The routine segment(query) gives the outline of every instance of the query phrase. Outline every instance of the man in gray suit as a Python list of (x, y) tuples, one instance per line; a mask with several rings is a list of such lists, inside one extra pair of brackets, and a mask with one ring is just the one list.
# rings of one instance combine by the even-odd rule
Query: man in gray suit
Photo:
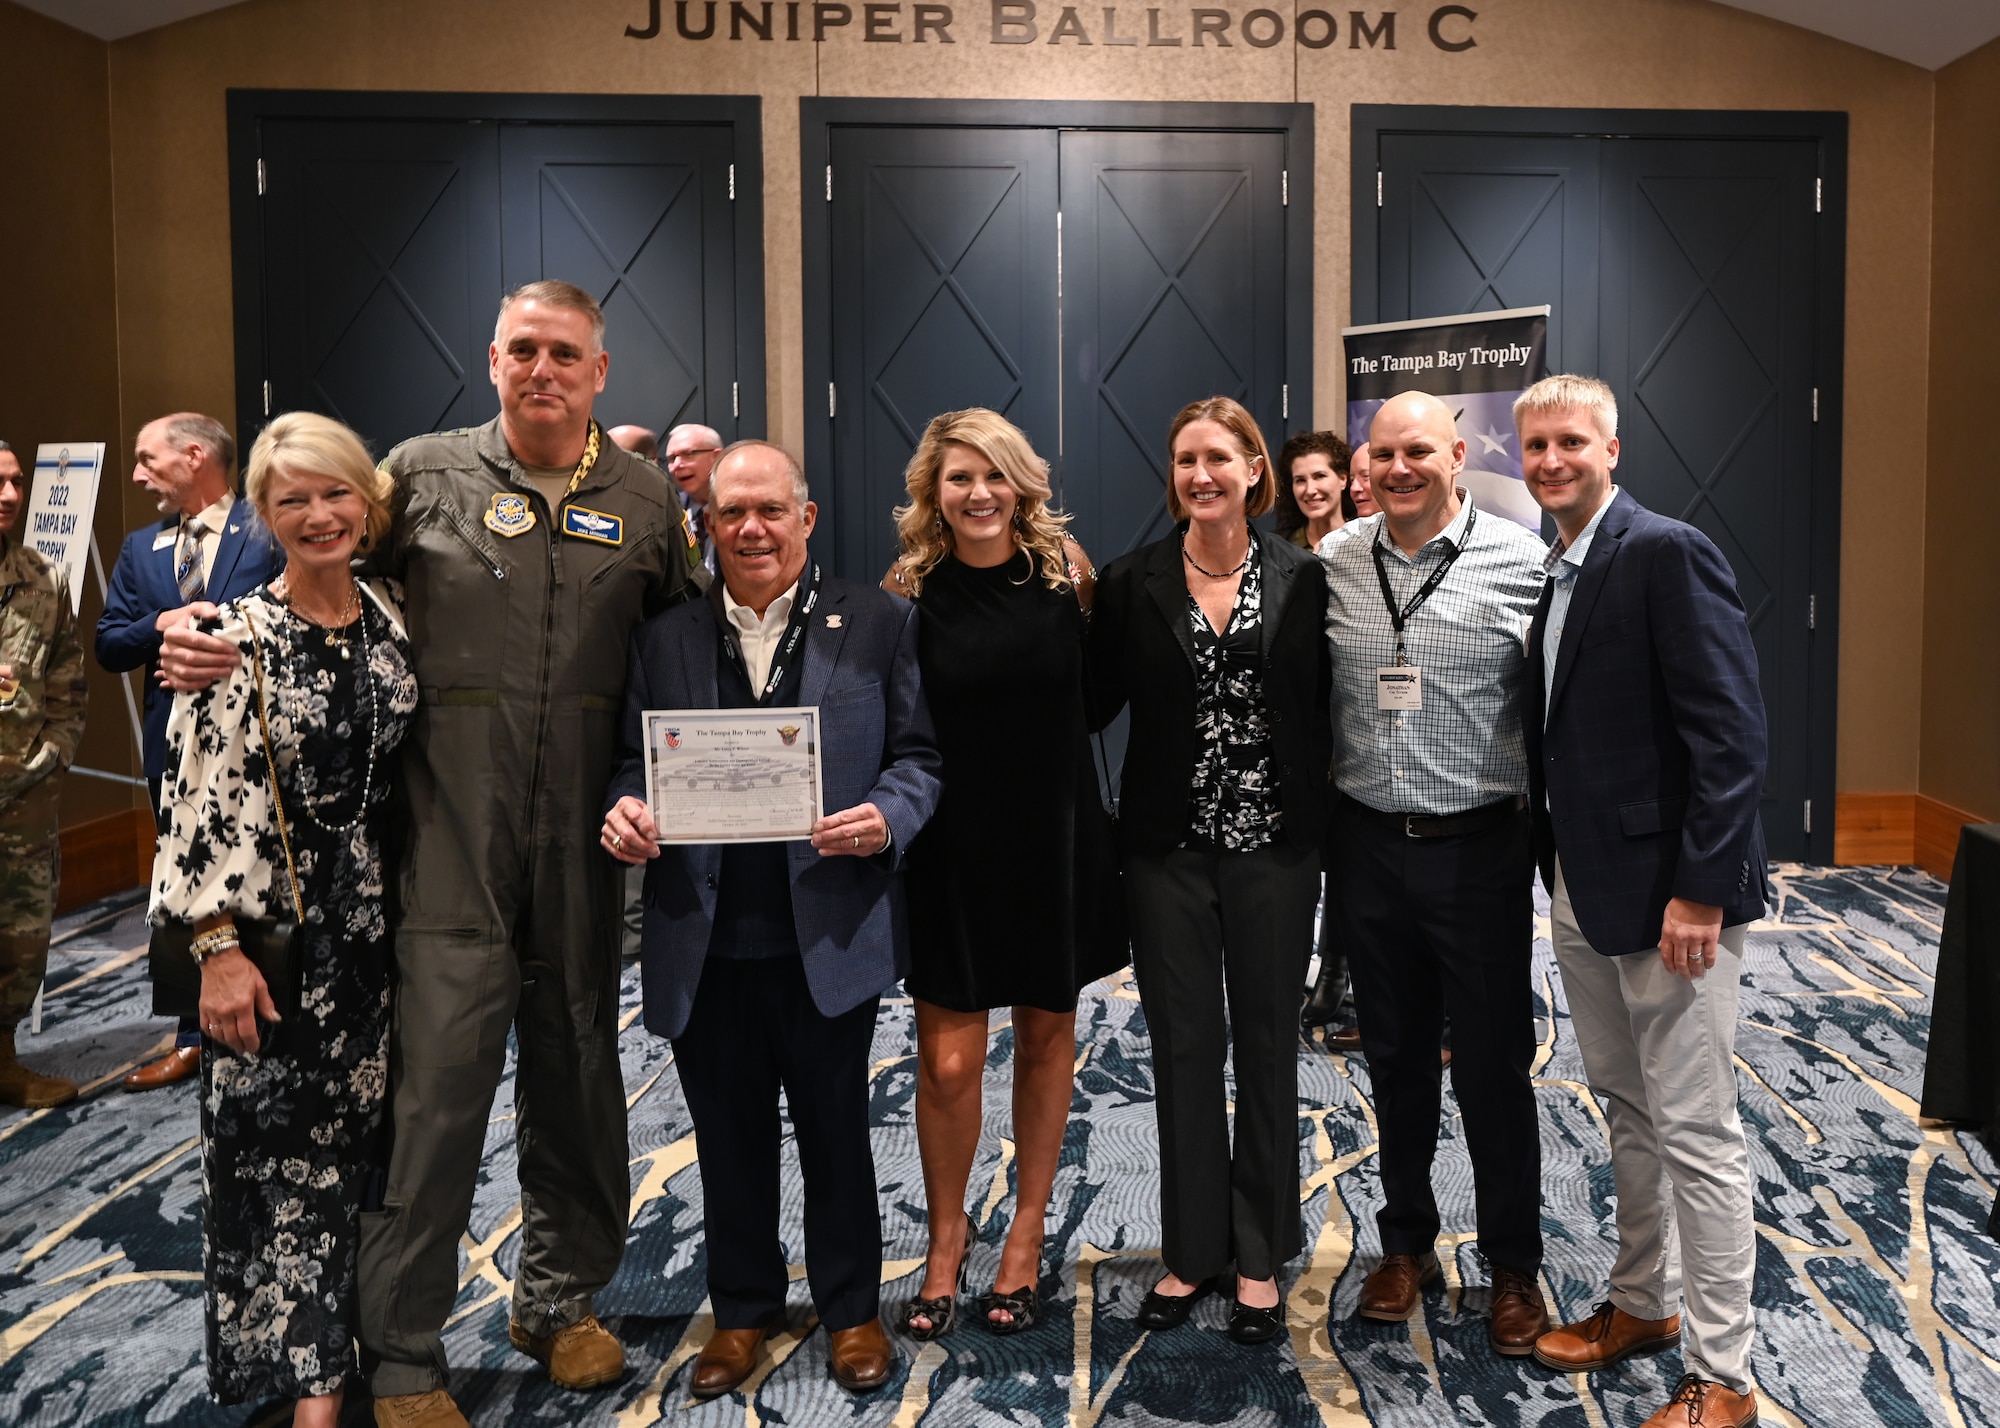
[[(703, 599), (646, 621), (633, 638), (624, 726), (624, 760), (610, 787), (601, 843), (620, 862), (647, 865), (642, 951), (645, 1026), (671, 1041), (695, 1129), (703, 1188), (708, 1280), (716, 1330), (696, 1361), (688, 1388), (703, 1399), (731, 1391), (753, 1372), (767, 1327), (784, 1311), (788, 1265), (779, 1241), (779, 1087), (787, 1099), (804, 1177), (808, 1280), (837, 1381), (858, 1392), (885, 1382), (894, 1358), (879, 1321), (880, 1228), (867, 1119), (870, 1055), (878, 996), (908, 968), (900, 860), (938, 801), (940, 760), (919, 686), (914, 609), (875, 586), (824, 576), (806, 550), (816, 514), (801, 471), (783, 450), (750, 440), (725, 449), (713, 468), (711, 512), (721, 577)], [(646, 710), (818, 707), (825, 815), (807, 841), (662, 846), (644, 795), (643, 715)]]

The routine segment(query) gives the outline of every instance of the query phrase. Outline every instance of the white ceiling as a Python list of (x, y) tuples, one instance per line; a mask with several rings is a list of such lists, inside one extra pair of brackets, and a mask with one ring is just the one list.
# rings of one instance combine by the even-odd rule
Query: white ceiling
[(1722, 3), (1816, 31), (1931, 70), (1937, 70), (2000, 36), (2000, 0), (1717, 0)]
[[(2000, 36), (2000, 0), (1716, 0), (1721, 3), (1816, 31), (1934, 71)], [(228, 6), (241, 0), (13, 0), (19, 4), (104, 39), (113, 40)]]

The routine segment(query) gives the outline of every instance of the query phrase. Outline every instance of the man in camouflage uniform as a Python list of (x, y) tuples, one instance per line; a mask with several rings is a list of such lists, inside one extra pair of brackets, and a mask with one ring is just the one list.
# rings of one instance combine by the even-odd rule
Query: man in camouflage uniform
[(0, 441), (0, 1103), (32, 1109), (60, 1105), (78, 1095), (73, 1081), (37, 1074), (16, 1060), (15, 1030), (32, 1005), (45, 973), (59, 867), (58, 809), (62, 772), (72, 764), (84, 725), (88, 688), (66, 580), (52, 562), (18, 540), (13, 531), (27, 502), (27, 480), (16, 454)]

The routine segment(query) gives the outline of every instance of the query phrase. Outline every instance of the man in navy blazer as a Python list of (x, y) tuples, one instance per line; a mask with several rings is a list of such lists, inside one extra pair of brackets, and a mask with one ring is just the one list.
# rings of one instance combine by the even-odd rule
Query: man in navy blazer
[[(237, 449), (225, 426), (196, 413), (179, 413), (148, 422), (136, 437), (133, 479), (154, 501), (162, 519), (129, 534), (115, 563), (95, 638), (95, 655), (101, 667), (119, 674), (145, 667), (142, 766), (157, 821), (172, 693), (159, 684), (157, 662), (165, 628), (195, 618), (208, 618), (219, 604), (254, 589), (283, 569), (284, 555), (247, 502), (237, 502), (229, 479)], [(200, 1035), (191, 1018), (183, 1020), (174, 1052), (131, 1073), (123, 1080), (127, 1090), (146, 1090), (185, 1079), (198, 1071)]]
[[(647, 866), (642, 951), (645, 1026), (671, 1040), (697, 1137), (714, 1333), (696, 1361), (688, 1387), (703, 1399), (731, 1391), (753, 1371), (766, 1329), (784, 1310), (788, 1271), (779, 1236), (779, 1086), (784, 1087), (804, 1178), (808, 1280), (837, 1379), (849, 1389), (868, 1390), (885, 1381), (894, 1357), (879, 1322), (881, 1239), (868, 1121), (868, 1075), (878, 997), (909, 965), (900, 860), (939, 800), (941, 761), (919, 685), (914, 608), (872, 585), (825, 577), (806, 552), (816, 513), (797, 465), (777, 446), (747, 440), (729, 447), (715, 463), (710, 509), (721, 577), (700, 600), (653, 617), (636, 632), (629, 667), (623, 762), (610, 787), (602, 844), (616, 859)], [(644, 793), (643, 712), (755, 706), (819, 708), (824, 808), (810, 841), (660, 846)]]
[(1563, 1373), (1595, 1372), (1631, 1355), (1682, 1346), (1685, 1375), (1645, 1428), (1735, 1428), (1756, 1421), (1750, 1293), (1756, 1258), (1748, 1161), (1738, 1110), (1733, 1051), (1745, 925), (1763, 915), (1767, 894), (1765, 851), (1758, 810), (1765, 777), (1767, 733), (1755, 652), (1732, 572), (1716, 545), (1690, 525), (1652, 513), (1611, 483), (1619, 452), (1614, 395), (1596, 379), (1558, 375), (1531, 386), (1514, 404), (1527, 486), (1561, 533), (1547, 561), (1550, 575), (1531, 633), (1532, 694), (1524, 717), (1539, 868), (1552, 894), (1552, 937), (1588, 1082), (1604, 1111), (1610, 1139), (1619, 1246), (1606, 1299), (1592, 1314), (1542, 1335), (1534, 1357)]

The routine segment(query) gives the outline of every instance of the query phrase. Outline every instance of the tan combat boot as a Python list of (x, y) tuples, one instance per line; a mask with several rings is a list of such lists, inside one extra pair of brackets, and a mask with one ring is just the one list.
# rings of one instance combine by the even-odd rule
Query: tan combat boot
[(0, 1103), (28, 1109), (42, 1109), (61, 1105), (76, 1099), (79, 1087), (73, 1082), (62, 1078), (42, 1075), (21, 1064), (16, 1057), (14, 1030), (0, 1032)]
[(373, 1405), (373, 1416), (378, 1428), (470, 1428), (468, 1423), (447, 1390), (437, 1389), (421, 1393), (375, 1398)]

